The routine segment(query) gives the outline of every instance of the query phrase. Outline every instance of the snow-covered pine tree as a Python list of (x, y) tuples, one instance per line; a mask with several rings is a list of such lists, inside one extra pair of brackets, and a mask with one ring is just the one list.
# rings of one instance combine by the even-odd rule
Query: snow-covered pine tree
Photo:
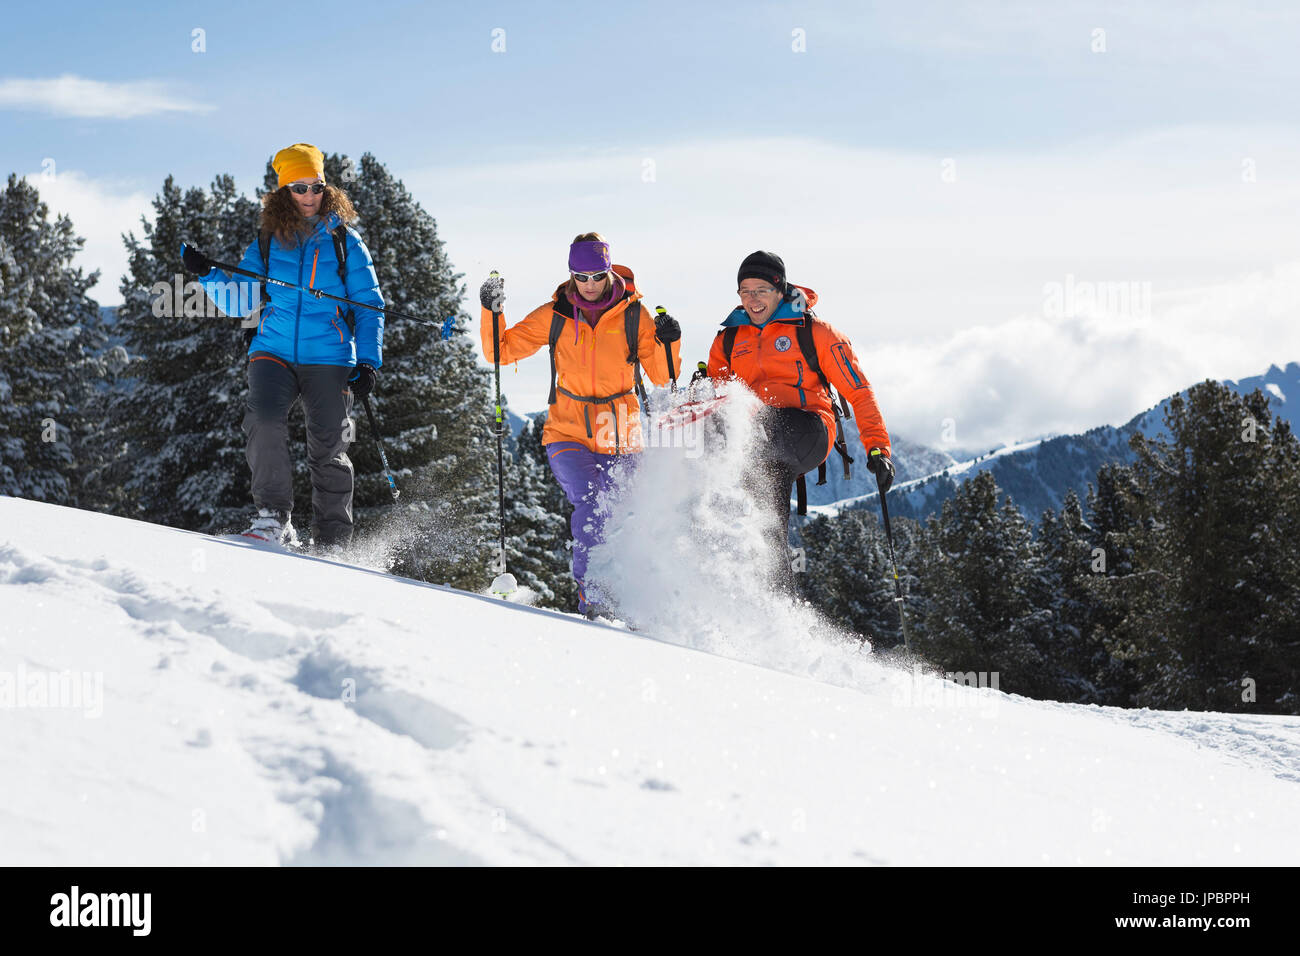
[[(1133, 655), (1116, 653), (1123, 643), (1116, 631), (1128, 612), (1125, 593), (1133, 582), (1133, 534), (1140, 526), (1138, 490), (1131, 467), (1107, 462), (1098, 469), (1095, 485), (1089, 484), (1087, 503), (1092, 558), (1089, 575), (1084, 583), (1088, 598), (1088, 613), (1091, 631), (1101, 650), (1097, 659), (1101, 664), (1096, 681), (1104, 703), (1120, 706), (1133, 706), (1138, 687)], [(1102, 569), (1093, 573), (1091, 564), (1100, 558)]]
[(1040, 573), (1027, 522), (1008, 497), (999, 508), (999, 491), (992, 473), (984, 471), (963, 482), (953, 497), (944, 503), (941, 515), (929, 519), (921, 544), (918, 577), (931, 604), (914, 646), (944, 671), (998, 672), (1001, 690), (1041, 697), (1049, 696), (1056, 681), (1044, 651), (1050, 636), (1050, 610), (1034, 607), (1032, 579)]
[(521, 442), (534, 442), (533, 425), (529, 420), (515, 443), (515, 454), (505, 454), (505, 525), (508, 568), (520, 583), (534, 590), (538, 594), (537, 605), (568, 610), (576, 609), (576, 590), (573, 596), (574, 606), (570, 607), (566, 602), (573, 587), (565, 544), (568, 537), (568, 524), (563, 514), (554, 509), (548, 485), (554, 483), (548, 467), (520, 447)]
[(538, 605), (571, 611), (577, 610), (577, 589), (571, 573), (570, 524), (572, 508), (550, 469), (541, 439), (545, 418), (541, 416), (525, 423), (517, 436), (514, 493), (519, 499), (515, 522), (507, 525), (510, 546), (526, 557), (533, 572), (549, 594), (538, 601)]
[[(801, 594), (831, 621), (867, 638), (878, 649), (903, 644), (898, 611), (894, 599), (893, 571), (883, 527), (870, 512), (852, 508), (833, 516), (818, 515), (805, 523), (797, 532), (806, 567), (794, 577)], [(898, 569), (907, 602), (905, 609), (911, 622), (924, 606), (913, 569), (915, 544), (920, 528), (913, 520), (890, 516)]]
[(1259, 390), (1244, 398), (1220, 382), (1206, 381), (1171, 399), (1165, 415), (1166, 440), (1152, 440), (1138, 434), (1131, 439), (1141, 521), (1133, 536), (1135, 569), (1124, 592), (1128, 612), (1116, 631), (1139, 673), (1137, 704), (1165, 708), (1300, 713), (1300, 445), (1285, 420), (1274, 420), (1267, 397)]
[[(394, 506), (364, 409), (355, 408), (356, 440), (348, 451), (356, 472), (355, 516), (358, 536), (374, 535), (391, 544), (394, 572), (471, 590), (485, 589), (492, 577), (497, 510), (494, 439), (489, 428), (493, 416), (489, 374), (478, 362), (477, 337), (465, 334), (469, 324), (461, 306), (465, 288), (450, 264), (433, 218), (383, 164), (367, 152), (356, 166), (339, 153), (325, 156), (326, 180), (345, 189), (360, 218), (354, 226), (370, 250), (385, 302), (394, 309), (429, 319), (427, 324), (394, 317), (385, 320), (383, 364), (371, 404), (390, 465), (403, 495)], [(310, 487), (305, 455), (297, 455), (297, 499), (309, 501)], [(291, 419), (291, 436), (304, 434), (300, 408)], [(440, 323), (453, 317), (455, 333), (443, 341)], [(263, 191), (276, 188), (276, 179), (268, 161)]]
[(1038, 556), (1039, 575), (1034, 581), (1033, 604), (1051, 610), (1050, 641), (1043, 649), (1050, 662), (1049, 670), (1059, 676), (1059, 683), (1051, 695), (1054, 699), (1078, 703), (1121, 704), (1126, 701), (1113, 698), (1113, 661), (1102, 643), (1097, 624), (1092, 583), (1098, 573), (1104, 573), (1104, 556), (1094, 554), (1094, 531), (1087, 523), (1077, 494), (1071, 488), (1066, 494), (1060, 513), (1049, 509), (1042, 514), (1034, 548)]
[(98, 271), (85, 276), (71, 261), (84, 244), (66, 215), (50, 221), (48, 208), (31, 184), (11, 173), (0, 199), (0, 368), (0, 494), (77, 506), (86, 477), (95, 465), (95, 445), (89, 438), (100, 427), (92, 412), (95, 380), (102, 373), (104, 337), (97, 323), (98, 306), (86, 293), (98, 280)]
[(182, 240), (190, 242), (215, 259), (238, 263), (251, 239), (250, 226), (258, 216), (254, 202), (237, 193), (232, 176), (216, 176), (210, 190), (191, 188), (183, 192), (170, 175), (154, 200), (154, 220), (142, 219), (143, 238), (127, 234), (128, 270), (120, 285), (124, 301), (116, 318), (131, 358), (124, 375), (129, 381), (111, 403), (109, 436), (114, 457), (103, 473), (104, 483), (116, 489), (118, 514), (205, 533), (242, 530), (252, 509), (241, 422), (246, 405), (245, 355), (238, 320), (218, 312), (196, 283), (184, 292), (178, 315), (174, 294), (158, 290), (195, 279), (184, 272), (179, 253)]

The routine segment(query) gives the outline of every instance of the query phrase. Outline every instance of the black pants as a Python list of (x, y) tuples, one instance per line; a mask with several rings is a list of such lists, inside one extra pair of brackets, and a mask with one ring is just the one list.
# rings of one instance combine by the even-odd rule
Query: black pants
[(760, 411), (759, 421), (767, 440), (760, 440), (757, 458), (748, 483), (751, 492), (764, 514), (765, 532), (771, 543), (770, 583), (772, 587), (793, 594), (794, 580), (788, 543), (790, 500), (795, 480), (800, 475), (817, 468), (827, 457), (828, 432), (820, 416), (802, 409), (767, 407)]
[(247, 438), (247, 458), (252, 474), (252, 490), (255, 506), (290, 513), (293, 509), (293, 475), (288, 446), (288, 415), (293, 404), (301, 397), (306, 420), (308, 460), (312, 486), (312, 536), (319, 544), (348, 544), (352, 531), (353, 466), (346, 452), (351, 431), (348, 427), (353, 398), (347, 382), (351, 367), (330, 365), (294, 365), (268, 353), (256, 352), (250, 357), (247, 409), (242, 425)]

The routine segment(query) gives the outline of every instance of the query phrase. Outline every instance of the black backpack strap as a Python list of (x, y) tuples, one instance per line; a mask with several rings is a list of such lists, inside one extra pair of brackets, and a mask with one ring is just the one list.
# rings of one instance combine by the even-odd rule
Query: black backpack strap
[(814, 371), (824, 387), (831, 395), (834, 405), (834, 395), (829, 382), (820, 365), (813, 337), (812, 324), (812, 318), (811, 314), (806, 314), (804, 319), (796, 328), (796, 339), (810, 369)]
[[(341, 224), (331, 231), (338, 267), (337, 273), (344, 290), (343, 296), (347, 296), (347, 259), (348, 255), (347, 234), (347, 227)], [(346, 311), (341, 313), (351, 332), (355, 336), (355, 313), (351, 306)]]
[(633, 366), (634, 389), (637, 397), (641, 404), (642, 409), (648, 409), (648, 397), (641, 374), (641, 365), (639, 359), (639, 328), (642, 310), (640, 300), (629, 303), (624, 312), (625, 328), (625, 333), (628, 349), (627, 362)]
[[(258, 232), (257, 241), (263, 276), (269, 274), (269, 263), (271, 231), (262, 227)], [(258, 309), (256, 314), (259, 319), (270, 301), (270, 297), (266, 281), (260, 281), (260, 299)], [(246, 348), (251, 346), (253, 339), (257, 336), (260, 320), (258, 325), (250, 326), (243, 329), (243, 336)]]
[[(263, 227), (258, 233), (258, 246), (263, 275), (269, 275), (269, 266), (271, 231)], [(266, 303), (270, 298), (266, 283), (261, 282), (261, 302)]]
[(729, 326), (722, 332), (722, 343), (725, 360), (730, 367), (732, 350), (739, 330), (739, 326)]
[[(552, 321), (549, 334), (549, 346), (551, 381), (548, 399), (548, 405), (554, 405), (557, 400), (556, 388), (557, 382), (556, 349), (566, 321), (566, 317), (556, 310), (552, 316)], [(588, 431), (590, 435), (590, 427), (588, 423)]]
[[(850, 478), (850, 465), (855, 459), (849, 454), (842, 424), (842, 419), (852, 417), (849, 404), (843, 395), (832, 388), (820, 365), (813, 337), (812, 325), (814, 318), (811, 312), (807, 312), (803, 321), (796, 329), (796, 338), (807, 364), (817, 375), (829, 395), (836, 422), (836, 433), (833, 446), (842, 458), (845, 479)], [(825, 463), (819, 467), (819, 484), (825, 484)]]
[(796, 514), (802, 516), (807, 515), (807, 488), (805, 474), (800, 474), (796, 479)]
[(347, 285), (346, 281), (348, 249), (347, 242), (347, 226), (341, 225), (331, 231), (338, 265), (338, 274), (346, 292)]

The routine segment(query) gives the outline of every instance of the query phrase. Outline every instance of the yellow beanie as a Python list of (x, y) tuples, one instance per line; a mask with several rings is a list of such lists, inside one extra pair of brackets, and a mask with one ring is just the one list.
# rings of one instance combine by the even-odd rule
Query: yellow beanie
[(303, 178), (314, 177), (324, 181), (323, 153), (312, 144), (298, 143), (277, 152), (271, 164), (278, 177), (278, 188)]

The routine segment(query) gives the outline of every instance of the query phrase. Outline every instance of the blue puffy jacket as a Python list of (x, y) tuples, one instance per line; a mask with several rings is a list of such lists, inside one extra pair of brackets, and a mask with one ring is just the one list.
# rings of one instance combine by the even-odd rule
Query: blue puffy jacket
[[(377, 369), (382, 365), (383, 313), (367, 309), (354, 309), (355, 335), (350, 333), (344, 314), (349, 307), (302, 291), (268, 284), (269, 299), (248, 352), (266, 351), (290, 363), (353, 366), (362, 361)], [(341, 222), (334, 212), (317, 222), (315, 230), (296, 247), (287, 250), (274, 235), (270, 238), (268, 276), (379, 307), (384, 305), (370, 253), (356, 232), (348, 228), (346, 289), (338, 276), (338, 264), (331, 230)], [(229, 315), (241, 317), (250, 313), (261, 300), (261, 282), (241, 276), (231, 277), (216, 267), (200, 280), (207, 294)], [(239, 267), (262, 275), (263, 267), (256, 239), (246, 250)]]

